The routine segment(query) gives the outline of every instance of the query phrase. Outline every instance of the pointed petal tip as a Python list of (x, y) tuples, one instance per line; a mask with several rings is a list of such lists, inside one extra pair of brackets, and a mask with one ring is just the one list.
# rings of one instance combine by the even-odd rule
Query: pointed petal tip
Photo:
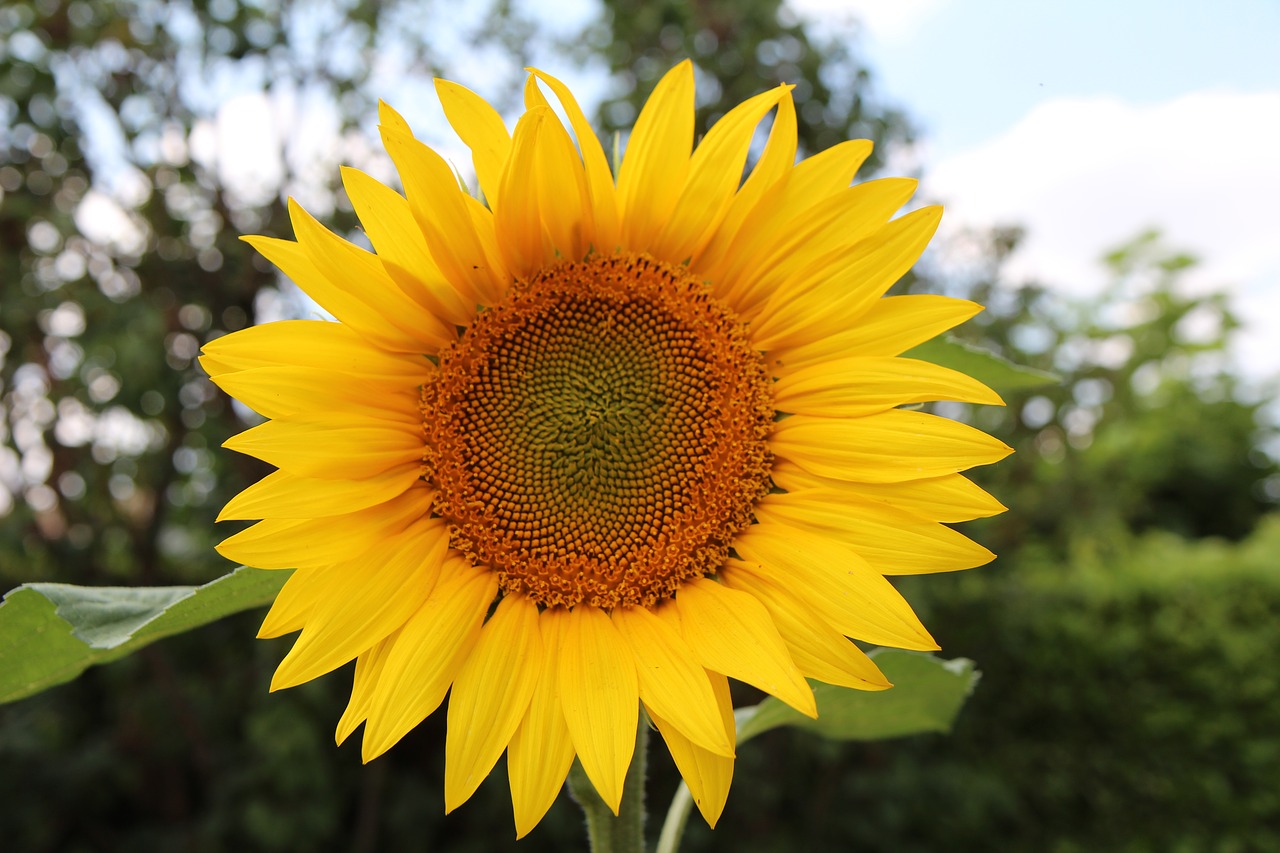
[(384, 100), (379, 99), (378, 108), (379, 125), (380, 129), (392, 129), (412, 135), (411, 130), (403, 116)]
[(370, 728), (366, 723), (364, 738), (362, 742), (361, 755), (362, 764), (367, 764), (383, 755), (394, 743), (394, 741), (388, 743), (385, 737), (375, 741), (370, 737)]
[[(794, 704), (786, 700), (788, 705), (800, 713), (812, 719), (818, 719), (818, 712), (816, 704), (816, 700), (810, 687), (806, 694), (802, 694), (807, 701), (799, 705)], [(796, 699), (802, 697), (792, 697)]]
[(286, 677), (286, 673), (284, 667), (285, 662), (283, 660), (273, 674), (269, 687), (269, 693), (274, 693), (295, 686), (300, 682), (291, 683)]

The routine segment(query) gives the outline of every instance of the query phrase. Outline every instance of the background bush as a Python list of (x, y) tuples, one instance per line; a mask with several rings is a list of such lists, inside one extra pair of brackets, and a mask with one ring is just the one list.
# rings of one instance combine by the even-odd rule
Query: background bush
[(689, 849), (951, 851), (1259, 851), (1280, 849), (1280, 793), (1274, 778), (1280, 755), (1280, 571), (1280, 517), (1271, 517), (1243, 543), (1205, 541), (1194, 544), (1165, 533), (1134, 540), (1114, 561), (1007, 565), (926, 580), (906, 590), (947, 653), (977, 660), (984, 675), (952, 734), (861, 746), (836, 746), (793, 733), (773, 733), (744, 751), (738, 772), (744, 777), (787, 780), (776, 786), (744, 785), (733, 789), (722, 830), (691, 829)]
[[(191, 360), (203, 341), (271, 317), (305, 311), (289, 285), (236, 238), (243, 232), (289, 235), (283, 197), (294, 193), (334, 228), (354, 233), (351, 207), (335, 186), (337, 160), (376, 170), (374, 58), (398, 56), (397, 79), (449, 71), (449, 45), (486, 59), (500, 106), (510, 106), (531, 48), (559, 49), (611, 76), (598, 126), (626, 127), (664, 69), (687, 55), (699, 65), (699, 128), (726, 105), (780, 81), (794, 82), (803, 150), (862, 135), (878, 143), (865, 178), (913, 136), (906, 113), (876, 98), (874, 76), (856, 51), (800, 27), (777, 0), (684, 3), (602, 0), (597, 21), (561, 46), (503, 0), (471, 31), (459, 32), (438, 4), (256, 0), (10, 0), (0, 6), (0, 591), (29, 580), (123, 584), (203, 583), (231, 568), (213, 552), (217, 508), (267, 469), (217, 446), (247, 424)], [(1273, 515), (1280, 486), (1261, 390), (1244, 387), (1224, 355), (1237, 324), (1222, 296), (1189, 293), (1183, 279), (1194, 260), (1147, 233), (1108, 256), (1113, 280), (1101, 298), (1074, 302), (1043, 286), (1008, 281), (1000, 267), (1021, 236), (1013, 227), (972, 236), (973, 269), (919, 267), (900, 289), (955, 293), (989, 306), (959, 333), (1014, 360), (1057, 372), (1061, 383), (1009, 396), (1007, 409), (946, 409), (1007, 440), (1019, 453), (979, 476), (1014, 511), (966, 530), (1002, 556), (981, 570), (903, 584), (948, 655), (974, 658), (985, 675), (953, 734), (855, 747), (774, 731), (743, 749), (726, 813), (714, 835), (693, 818), (688, 850), (1070, 851), (1280, 850), (1280, 808), (1273, 776), (1280, 754), (1276, 663), (1280, 524)], [(0, 849), (22, 851), (581, 850), (580, 815), (565, 799), (517, 849), (502, 766), (454, 816), (442, 816), (444, 717), (438, 713), (382, 759), (364, 767), (356, 740), (335, 749), (330, 734), (345, 704), (349, 670), (276, 695), (265, 690), (289, 640), (253, 641), (258, 615), (248, 614), (164, 642), (46, 693), (0, 708)], [(247, 79), (268, 100), (309, 95), (337, 107), (332, 145), (318, 157), (285, 139), (275, 179), (235, 184), (193, 142), (220, 106), (208, 80)], [(105, 198), (132, 224), (129, 239), (105, 242), (86, 233), (83, 204)], [(656, 821), (675, 787), (675, 771), (656, 749), (650, 791)]]

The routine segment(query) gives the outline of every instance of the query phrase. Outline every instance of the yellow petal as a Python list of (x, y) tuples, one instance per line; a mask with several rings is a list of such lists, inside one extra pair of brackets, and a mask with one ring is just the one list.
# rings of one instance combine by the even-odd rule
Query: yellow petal
[(491, 770), (507, 746), (524, 716), (544, 666), (537, 605), (522, 595), (506, 595), (483, 628), (479, 639), (454, 681), (449, 703), (445, 756), (445, 811), (450, 812), (467, 800)]
[(696, 578), (682, 585), (675, 599), (683, 636), (705, 667), (753, 685), (773, 695), (805, 715), (816, 718), (817, 712), (812, 692), (791, 659), (777, 630), (763, 605), (752, 596), (703, 578)]
[(774, 216), (773, 225), (754, 245), (745, 248), (734, 258), (724, 275), (732, 283), (724, 297), (746, 319), (792, 277), (800, 275), (881, 230), (897, 210), (910, 199), (917, 186), (917, 181), (903, 178), (885, 178), (850, 187), (817, 203), (797, 204), (793, 215), (781, 210)]
[(382, 754), (435, 710), (443, 700), (457, 673), (479, 638), (484, 618), (497, 591), (497, 575), (484, 567), (469, 566), (462, 560), (449, 560), (441, 574), (441, 579), (415, 613), (405, 622), (398, 640), (390, 651), (376, 686), (366, 722), (362, 747), (363, 759), (367, 762)]
[(773, 388), (775, 406), (779, 411), (834, 417), (855, 417), (874, 413), (905, 404), (944, 400), (997, 405), (1003, 405), (1003, 401), (994, 391), (963, 373), (920, 360), (896, 357), (853, 357), (817, 363), (801, 369), (784, 371)]
[(474, 232), (484, 257), (484, 265), (479, 269), (491, 271), (485, 280), (491, 288), (487, 291), (478, 291), (484, 297), (478, 300), (478, 304), (492, 304), (503, 297), (511, 282), (510, 273), (502, 265), (500, 248), (497, 241), (493, 213), (483, 203), (471, 196), (463, 194), (463, 201)]
[(421, 460), (424, 446), (421, 426), (340, 413), (267, 421), (225, 441), (223, 447), (248, 455), (300, 476), (334, 479), (357, 479), (371, 477)]
[(564, 716), (576, 751), (587, 775), (604, 801), (616, 815), (619, 809), (626, 774), (633, 756), (639, 712), (639, 691), (634, 657), (607, 615), (601, 609), (588, 605), (580, 605), (571, 611), (551, 618), (564, 620), (567, 624), (559, 628), (563, 642), (560, 652), (559, 682)]
[[(369, 304), (364, 297), (368, 294), (347, 292), (332, 281), (311, 259), (299, 242), (260, 236), (247, 236), (241, 238), (282, 271), (289, 279), (323, 308), (352, 330), (370, 346), (391, 353), (418, 354), (434, 351), (440, 344), (416, 333), (405, 330), (385, 316), (383, 307)], [(396, 287), (380, 269), (379, 279), (370, 290), (390, 290)]]
[(694, 134), (694, 78), (692, 62), (685, 60), (670, 70), (659, 82), (643, 107), (629, 138), (618, 176), (618, 199), (621, 215), (623, 244), (631, 250), (645, 250), (670, 216), (685, 184)]
[(523, 92), (524, 98), (524, 104), (526, 111), (538, 108), (550, 108), (550, 104), (537, 85), (537, 79), (535, 75), (531, 74), (527, 77)]
[(793, 87), (784, 85), (751, 98), (731, 110), (714, 125), (699, 144), (690, 161), (688, 178), (673, 211), (649, 249), (657, 257), (673, 263), (682, 263), (699, 251), (712, 236), (716, 227), (725, 215), (742, 181), (742, 172), (757, 124)]
[(402, 533), (414, 520), (430, 515), (435, 492), (424, 482), (417, 481), (401, 494), (388, 501), (342, 515), (303, 519), (269, 519), (261, 521), (223, 541), (215, 548), (225, 559), (264, 569), (325, 566), (355, 559), (384, 538)]
[(274, 638), (301, 630), (317, 599), (327, 588), (322, 578), (325, 573), (336, 570), (332, 565), (318, 568), (299, 569), (293, 572), (275, 598), (256, 635), (260, 639)]
[(991, 516), (1004, 512), (1008, 509), (992, 496), (960, 474), (896, 483), (870, 484), (835, 480), (808, 473), (791, 462), (776, 460), (769, 474), (775, 484), (789, 492), (815, 488), (834, 489), (850, 493), (865, 501), (882, 503), (933, 521), (953, 523)]
[(763, 523), (754, 525), (734, 539), (734, 547), (744, 560), (758, 567), (753, 570), (791, 591), (815, 613), (843, 635), (873, 643), (915, 650), (936, 650), (937, 645), (898, 591), (853, 551), (834, 540), (789, 526)]
[(874, 150), (871, 140), (858, 140), (846, 140), (805, 159), (794, 168), (787, 187), (787, 200), (792, 202), (805, 199), (820, 199), (836, 194), (849, 187), (858, 170)]
[(862, 316), (853, 321), (848, 329), (823, 339), (795, 343), (769, 352), (768, 359), (772, 368), (779, 372), (788, 369), (797, 369), (812, 363), (843, 357), (866, 356), (895, 356), (962, 323), (982, 310), (982, 306), (972, 302), (938, 295), (906, 295), (883, 298), (872, 304)]
[(455, 330), (447, 323), (410, 298), (388, 275), (377, 256), (346, 241), (323, 226), (299, 205), (290, 200), (289, 212), (298, 242), (317, 270), (342, 292), (358, 298), (378, 312), (385, 325), (398, 327), (418, 343), (417, 352), (430, 352), (450, 342), (455, 337)]
[(379, 115), (380, 127), (387, 127), (397, 132), (412, 136), (412, 131), (406, 120), (385, 101), (379, 100)]
[(509, 277), (498, 256), (487, 251), (476, 229), (468, 196), (460, 189), (449, 165), (435, 152), (387, 120), (388, 109), (383, 112), (382, 138), (386, 149), (398, 169), (413, 214), (426, 239), (431, 256), (449, 282), (461, 293), (476, 293), (479, 302), (490, 304), (498, 299), (505, 290)]
[[(650, 716), (664, 739), (680, 773), (688, 786), (694, 801), (707, 823), (714, 828), (723, 810), (732, 782), (734, 759), (705, 750), (688, 739), (675, 727), (650, 710)], [(706, 671), (715, 694), (722, 723), (729, 738), (733, 739), (735, 730), (731, 695), (726, 677), (718, 672)]]
[(414, 387), (423, 382), (434, 367), (418, 353), (410, 356), (389, 353), (375, 348), (350, 329), (340, 323), (311, 320), (284, 320), (250, 327), (218, 338), (205, 344), (202, 350), (217, 361), (219, 373), (273, 366), (300, 366), (359, 376), (364, 385), (373, 389)]
[(641, 700), (701, 747), (721, 755), (733, 757), (732, 740), (726, 736), (712, 689), (701, 664), (678, 632), (644, 608), (616, 608), (612, 614), (613, 623), (628, 644), (635, 659)]
[(512, 153), (507, 162), (501, 183), (503, 204), (496, 208), (494, 218), (495, 230), (504, 263), (515, 277), (524, 278), (542, 267), (550, 252), (550, 244), (543, 231), (536, 181), (532, 179), (536, 154), (537, 126), (549, 118), (549, 109), (541, 108), (526, 112), (517, 123), (513, 140)]
[(223, 373), (232, 372), (237, 369), (234, 365), (222, 359), (205, 353), (197, 357), (197, 361), (210, 379), (215, 379)]
[(232, 498), (218, 515), (216, 521), (271, 518), (276, 519), (305, 519), (346, 514), (391, 500), (403, 493), (421, 477), (421, 464), (411, 463), (370, 478), (358, 480), (339, 480), (299, 477), (284, 471), (275, 471)]
[(583, 162), (590, 195), (594, 234), (593, 238), (597, 251), (612, 254), (620, 239), (620, 231), (617, 192), (608, 160), (594, 130), (570, 90), (559, 80), (536, 69), (530, 69), (531, 73), (550, 87), (563, 107), (577, 140)]
[(390, 276), (407, 296), (420, 304), (432, 315), (445, 321), (445, 325), (466, 326), (474, 319), (478, 298), (474, 291), (459, 292), (445, 277), (430, 255), (425, 237), (418, 225), (407, 200), (397, 192), (361, 171), (343, 166), (341, 170), (344, 187), (365, 231), (377, 252), (377, 256)]
[(374, 691), (390, 651), (399, 637), (400, 630), (398, 629), (357, 657), (353, 681), (352, 692), (347, 706), (335, 729), (335, 743), (340, 746), (367, 717), (371, 706)]
[(995, 558), (993, 553), (951, 528), (883, 504), (864, 501), (837, 490), (815, 489), (769, 495), (757, 503), (754, 511), (761, 522), (773, 521), (800, 527), (829, 536), (847, 545), (867, 561), (877, 572), (887, 575), (917, 574), (959, 570), (984, 565)]
[(220, 374), (212, 380), (224, 391), (265, 417), (272, 418), (340, 411), (381, 420), (398, 421), (407, 424), (421, 423), (421, 415), (418, 408), (419, 392), (417, 386), (406, 386), (395, 391), (383, 390), (372, 394), (358, 376), (314, 368), (290, 366), (271, 366)]
[(775, 288), (765, 307), (753, 317), (752, 339), (760, 349), (770, 349), (832, 335), (851, 327), (895, 283), (916, 263), (936, 231), (941, 218), (941, 207), (922, 208), (900, 217), (861, 241), (822, 257), (802, 269), (788, 282)]
[(854, 174), (872, 150), (872, 144), (865, 139), (844, 142), (808, 158), (793, 167), (795, 149), (791, 148), (784, 173), (764, 190), (729, 239), (728, 245), (722, 244), (719, 256), (713, 264), (709, 258), (699, 265), (713, 281), (717, 295), (723, 297), (734, 292), (732, 288), (744, 269), (752, 269), (742, 265), (743, 258), (756, 256), (761, 247), (776, 239), (780, 231), (797, 227), (809, 211), (849, 187)]
[(760, 213), (759, 203), (764, 194), (792, 171), (797, 148), (796, 118), (793, 98), (789, 90), (779, 103), (778, 110), (765, 148), (746, 181), (734, 197), (728, 211), (708, 243), (694, 255), (690, 268), (713, 278), (747, 218)]
[(400, 535), (370, 549), (362, 558), (321, 576), (326, 590), (318, 597), (299, 638), (277, 669), (270, 686), (273, 691), (304, 683), (343, 665), (403, 625), (423, 601), (434, 584), (448, 546), (448, 531), (440, 520), (421, 520)]
[(796, 415), (778, 422), (769, 441), (770, 448), (777, 456), (790, 460), (811, 473), (838, 479), (875, 483), (897, 482), (939, 476), (998, 461), (1013, 451), (1004, 443), (970, 426), (923, 412), (894, 409), (860, 418), (840, 419)]
[(583, 164), (563, 126), (548, 111), (547, 119), (539, 124), (536, 130), (534, 176), (537, 184), (542, 222), (555, 257), (577, 260), (584, 257), (595, 238), (591, 220), (592, 203)]
[(471, 149), (473, 163), (481, 190), (492, 210), (499, 204), (500, 182), (503, 170), (511, 151), (511, 138), (499, 113), (483, 98), (461, 85), (437, 78), (435, 87), (447, 119), (461, 140)]
[(559, 686), (560, 631), (565, 620), (557, 618), (563, 611), (550, 609), (543, 612), (539, 620), (545, 664), (535, 686), (526, 716), (512, 738), (508, 750), (508, 769), (517, 837), (523, 837), (536, 826), (559, 794), (574, 758), (574, 748), (564, 716)]
[(861, 650), (808, 608), (804, 601), (787, 591), (784, 586), (753, 573), (739, 561), (730, 559), (718, 575), (728, 587), (751, 594), (764, 604), (783, 638), (794, 661), (804, 676), (827, 683), (862, 690), (883, 690), (891, 685), (871, 660)]

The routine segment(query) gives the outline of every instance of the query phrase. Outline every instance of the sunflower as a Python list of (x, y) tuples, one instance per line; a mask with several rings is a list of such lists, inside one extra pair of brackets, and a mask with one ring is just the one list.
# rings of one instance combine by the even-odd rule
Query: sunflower
[[(706, 820), (714, 826), (730, 790), (735, 744), (729, 677), (756, 686), (810, 717), (817, 714), (808, 679), (873, 691), (891, 685), (851, 639), (924, 651), (938, 647), (886, 576), (969, 568), (993, 556), (945, 524), (998, 513), (1004, 508), (958, 472), (1003, 458), (1010, 449), (974, 428), (903, 405), (940, 400), (1000, 404), (994, 393), (968, 376), (899, 354), (974, 315), (979, 305), (938, 295), (883, 296), (916, 261), (940, 222), (935, 206), (894, 217), (917, 186), (904, 178), (850, 184), (872, 145), (851, 140), (797, 163), (796, 119), (789, 85), (762, 93), (727, 112), (694, 148), (694, 73), (687, 61), (666, 73), (636, 121), (616, 176), (575, 98), (559, 80), (534, 69), (514, 133), (486, 101), (453, 82), (435, 84), (449, 122), (470, 150), (483, 202), (462, 188), (453, 168), (383, 104), (380, 133), (406, 192), (402, 195), (356, 169), (343, 169), (343, 184), (375, 253), (347, 242), (290, 202), (295, 239), (245, 238), (338, 321), (293, 320), (249, 328), (208, 343), (201, 363), (220, 387), (268, 419), (225, 443), (278, 469), (228, 502), (219, 519), (261, 519), (218, 547), (226, 558), (263, 569), (294, 568), (259, 630), (262, 638), (302, 631), (272, 679), (272, 690), (299, 685), (355, 660), (352, 696), (335, 732), (339, 744), (363, 723), (363, 759), (380, 756), (447, 700), (445, 810), (465, 802), (506, 751), (517, 834), (528, 833), (554, 800), (576, 755), (603, 800), (617, 813), (642, 708), (664, 739)], [(757, 126), (773, 112), (767, 143), (745, 182), (742, 174)], [(569, 119), (566, 128), (548, 101), (544, 86)]]

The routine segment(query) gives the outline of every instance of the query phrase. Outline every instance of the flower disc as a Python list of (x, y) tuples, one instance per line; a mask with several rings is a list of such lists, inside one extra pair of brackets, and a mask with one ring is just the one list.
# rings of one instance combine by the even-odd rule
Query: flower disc
[(453, 546), (499, 571), (501, 586), (547, 605), (649, 605), (674, 593), (683, 580), (714, 572), (724, 561), (732, 536), (750, 523), (752, 503), (768, 491), (768, 434), (774, 415), (763, 358), (748, 343), (741, 322), (688, 273), (643, 255), (619, 255), (554, 266), (515, 288), (501, 304), (483, 312), (457, 343), (440, 353), (440, 370), (424, 388), (422, 405), (428, 440), (426, 461), (439, 490), (435, 510), (453, 525)]

